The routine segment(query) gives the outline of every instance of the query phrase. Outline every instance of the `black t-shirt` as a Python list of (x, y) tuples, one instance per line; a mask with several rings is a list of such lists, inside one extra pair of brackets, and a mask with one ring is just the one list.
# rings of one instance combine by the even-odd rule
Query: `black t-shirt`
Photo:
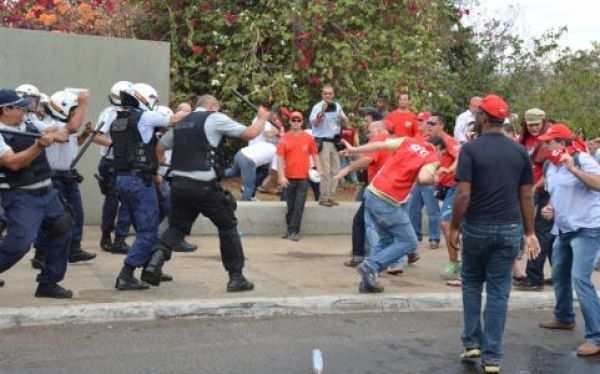
[(470, 224), (503, 225), (521, 223), (521, 214), (519, 202), (519, 191), (521, 186), (533, 184), (533, 174), (530, 159), (524, 147), (504, 135), (495, 133), (485, 133), (474, 141), (464, 145), (460, 151), (456, 173), (456, 181), (471, 183), (471, 193), (469, 206), (464, 220)]

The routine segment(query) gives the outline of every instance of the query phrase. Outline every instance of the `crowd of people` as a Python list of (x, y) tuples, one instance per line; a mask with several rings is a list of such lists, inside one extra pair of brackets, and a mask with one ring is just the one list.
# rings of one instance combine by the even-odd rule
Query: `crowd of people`
[[(427, 236), (429, 249), (439, 249), (442, 237), (449, 256), (439, 275), (452, 286), (462, 286), (464, 311), (463, 360), (481, 358), (486, 372), (498, 372), (502, 353), (501, 346), (511, 288), (535, 292), (552, 283), (556, 294), (555, 319), (540, 324), (541, 328), (572, 329), (574, 324), (572, 289), (577, 293), (586, 327), (586, 341), (577, 349), (580, 355), (600, 354), (600, 303), (592, 279), (593, 267), (600, 268), (600, 139), (581, 140), (567, 126), (548, 119), (544, 111), (535, 107), (525, 112), (518, 135), (515, 130), (516, 117), (502, 98), (494, 95), (472, 98), (466, 111), (457, 117), (452, 136), (444, 113), (411, 111), (409, 93), (399, 92), (397, 109), (389, 110), (389, 96), (379, 95), (374, 106), (358, 109), (363, 128), (356, 129), (336, 99), (333, 85), (322, 86), (322, 99), (307, 113), (282, 107), (273, 111), (260, 106), (250, 126), (242, 125), (220, 112), (220, 102), (211, 95), (200, 95), (195, 108), (184, 102), (174, 110), (160, 105), (157, 91), (147, 83), (116, 82), (110, 90), (108, 107), (100, 114), (96, 125), (83, 124), (89, 98), (87, 90), (66, 89), (47, 96), (30, 84), (0, 91), (0, 189), (4, 213), (0, 218), (4, 236), (0, 248), (0, 274), (23, 258), (33, 244), (36, 251), (31, 266), (40, 269), (35, 297), (71, 298), (73, 294), (59, 285), (66, 272), (68, 262), (91, 261), (96, 255), (81, 248), (84, 218), (79, 184), (83, 181), (75, 166), (91, 141), (101, 146), (101, 156), (96, 177), (105, 200), (103, 205), (101, 249), (126, 256), (114, 283), (117, 290), (143, 290), (174, 278), (162, 270), (175, 252), (192, 252), (196, 247), (184, 241), (199, 213), (209, 218), (218, 228), (222, 262), (229, 275), (227, 292), (251, 291), (255, 286), (243, 276), (244, 254), (235, 216), (236, 200), (219, 182), (224, 178), (242, 176), (242, 201), (253, 201), (257, 190), (278, 190), (287, 204), (285, 239), (300, 241), (302, 217), (310, 187), (321, 207), (335, 208), (337, 187), (343, 179), (363, 184), (356, 197), (361, 203), (352, 222), (352, 257), (343, 264), (359, 272), (359, 293), (384, 292), (380, 273), (400, 274), (419, 259), (418, 244)], [(248, 141), (227, 168), (222, 138), (236, 137)], [(543, 277), (546, 257), (552, 265), (552, 277)], [(422, 211), (428, 215), (428, 236), (422, 231)], [(481, 323), (482, 285), (488, 293)], [(130, 247), (124, 240), (133, 227), (135, 239)], [(159, 235), (159, 224), (168, 217), (166, 229)], [(526, 269), (520, 267), (519, 256), (527, 258)]]

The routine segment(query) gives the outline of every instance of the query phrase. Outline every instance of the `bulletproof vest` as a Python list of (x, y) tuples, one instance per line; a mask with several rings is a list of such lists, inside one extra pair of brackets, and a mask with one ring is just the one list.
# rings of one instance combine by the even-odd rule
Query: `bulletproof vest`
[(112, 143), (115, 170), (120, 171), (128, 171), (134, 169), (153, 173), (157, 170), (158, 164), (155, 149), (157, 143), (157, 139), (153, 132), (152, 138), (148, 144), (144, 143), (138, 129), (138, 124), (143, 113), (143, 111), (136, 109), (127, 109), (129, 110), (118, 111), (116, 120), (113, 123), (110, 132)]
[[(39, 182), (52, 177), (53, 173), (47, 160), (45, 150), (33, 160), (31, 164), (16, 171), (13, 171), (5, 167), (0, 167), (0, 173), (5, 175), (0, 177), (0, 184), (7, 184), (12, 188), (17, 188)], [(37, 141), (33, 138), (8, 134), (2, 134), (5, 141), (13, 150), (16, 154), (32, 146)], [(40, 132), (30, 123), (25, 121), (26, 127), (26, 131), (36, 133)]]
[(205, 125), (207, 118), (215, 112), (204, 112), (194, 112), (176, 124), (174, 131), (174, 140), (171, 167), (174, 170), (190, 172), (197, 171), (210, 171), (212, 167), (215, 171), (218, 179), (221, 179), (224, 173), (224, 152), (221, 141), (216, 148), (210, 144), (207, 138), (205, 130)]

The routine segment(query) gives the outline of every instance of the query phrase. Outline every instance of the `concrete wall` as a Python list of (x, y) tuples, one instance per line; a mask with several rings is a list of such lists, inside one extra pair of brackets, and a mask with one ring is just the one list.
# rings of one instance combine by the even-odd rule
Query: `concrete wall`
[[(43, 92), (49, 95), (66, 87), (78, 87), (90, 89), (91, 103), (85, 119), (95, 122), (100, 112), (108, 105), (107, 96), (113, 83), (120, 80), (148, 83), (157, 89), (161, 102), (168, 104), (170, 43), (66, 34), (38, 31), (0, 28), (0, 87), (13, 88), (23, 83), (32, 83)], [(77, 168), (86, 179), (81, 186), (86, 216), (86, 224), (98, 224), (101, 216), (101, 204), (103, 200), (94, 177), (99, 156), (99, 148), (93, 144), (87, 151)]]

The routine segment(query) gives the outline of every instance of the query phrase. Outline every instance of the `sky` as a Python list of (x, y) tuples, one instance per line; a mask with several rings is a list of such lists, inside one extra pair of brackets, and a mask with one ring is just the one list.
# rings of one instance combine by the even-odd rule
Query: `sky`
[(516, 21), (515, 25), (518, 33), (526, 40), (540, 35), (546, 30), (563, 26), (567, 26), (568, 32), (561, 38), (560, 45), (574, 49), (591, 49), (591, 41), (600, 41), (600, 30), (598, 19), (600, 15), (600, 1), (596, 0), (479, 0), (479, 5), (472, 9), (465, 22), (477, 22), (479, 17), (503, 19), (511, 19), (516, 13)]

